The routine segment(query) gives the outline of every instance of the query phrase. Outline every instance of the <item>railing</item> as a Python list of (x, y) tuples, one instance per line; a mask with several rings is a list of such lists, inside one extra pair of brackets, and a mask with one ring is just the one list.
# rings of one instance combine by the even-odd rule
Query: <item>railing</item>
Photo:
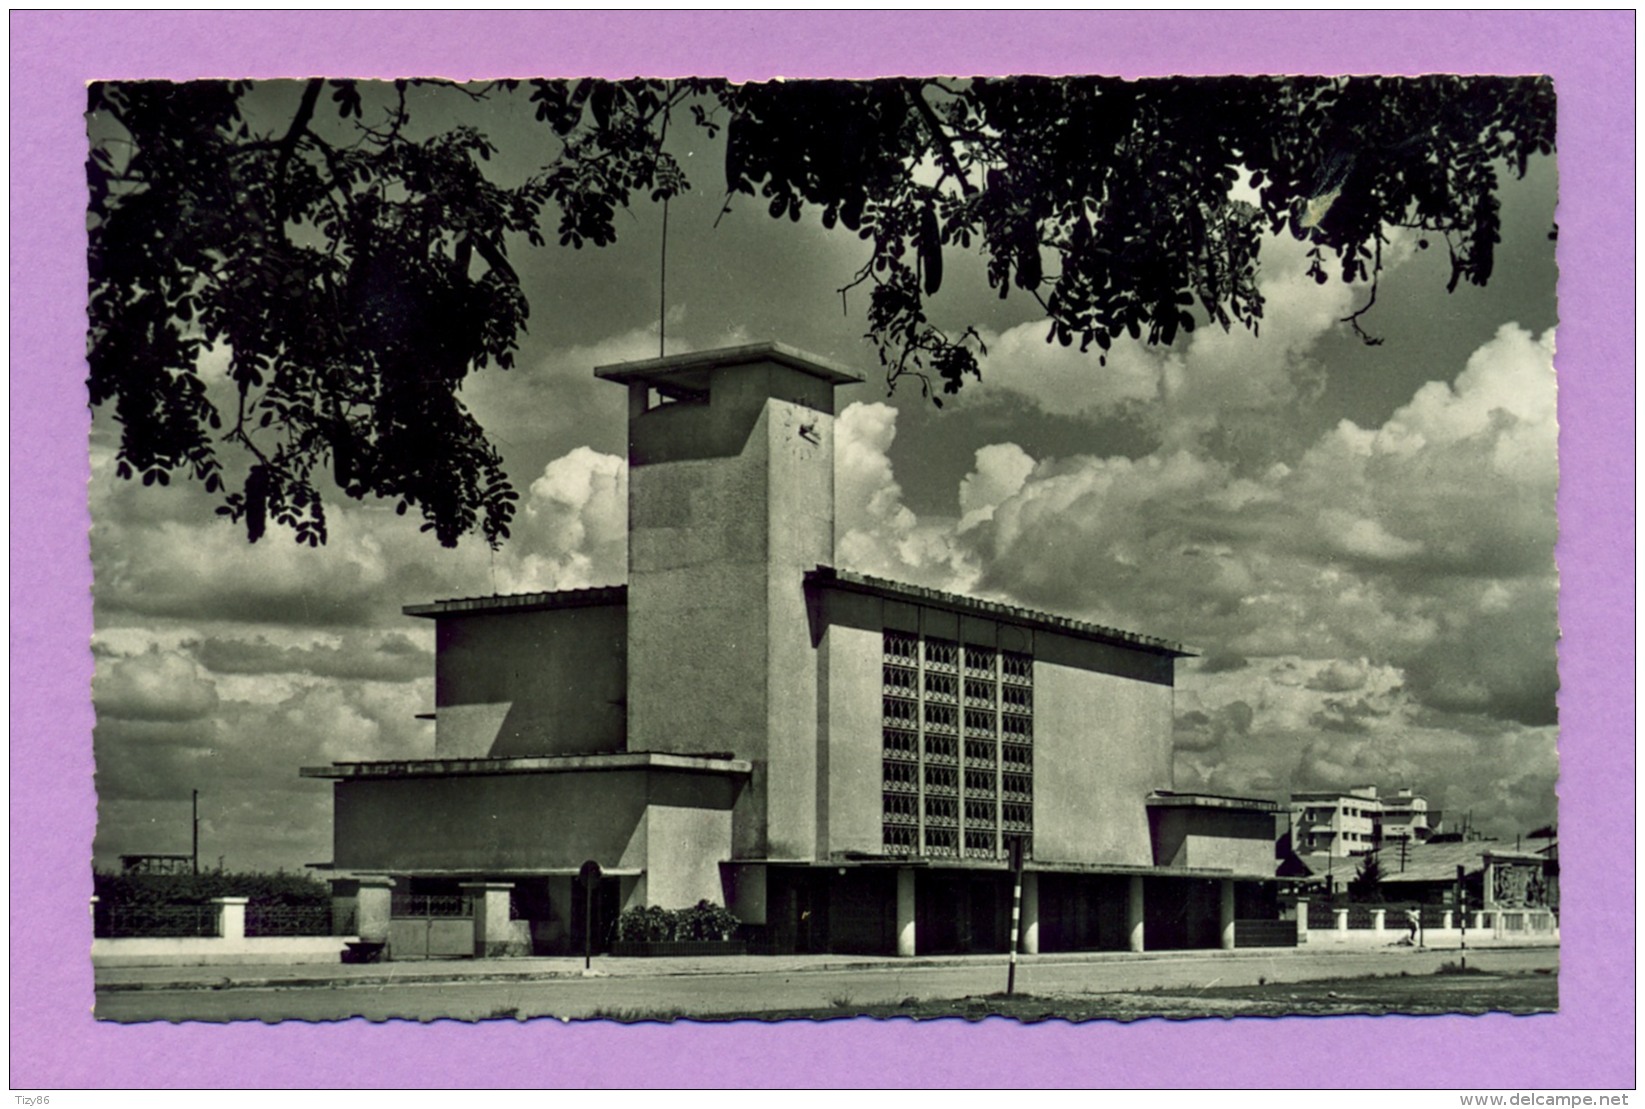
[(245, 911), (245, 935), (249, 937), (293, 936), (320, 936), (329, 934), (332, 928), (331, 911), (328, 907), (249, 904)]
[(396, 917), (431, 917), (464, 918), (473, 916), (473, 899), (467, 895), (413, 895), (395, 893), (391, 901), (391, 916)]
[(213, 937), (220, 935), (219, 911), (216, 905), (169, 905), (110, 907), (99, 905), (94, 915), (94, 936), (98, 938), (120, 938), (143, 937), (168, 938)]

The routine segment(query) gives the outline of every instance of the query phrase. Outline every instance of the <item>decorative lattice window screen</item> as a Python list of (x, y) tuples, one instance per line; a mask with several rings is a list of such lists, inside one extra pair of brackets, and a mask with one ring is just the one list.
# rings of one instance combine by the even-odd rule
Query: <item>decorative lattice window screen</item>
[(884, 632), (882, 841), (885, 854), (942, 858), (1003, 859), (1008, 836), (1022, 836), (1031, 847), (1033, 792), (1033, 661), (1030, 655), (901, 632)]

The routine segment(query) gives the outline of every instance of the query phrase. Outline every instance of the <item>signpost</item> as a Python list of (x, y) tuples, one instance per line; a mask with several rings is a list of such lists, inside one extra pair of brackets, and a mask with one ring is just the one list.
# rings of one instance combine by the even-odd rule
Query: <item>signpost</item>
[(583, 885), (585, 897), (585, 919), (584, 936), (585, 958), (585, 975), (591, 968), (594, 905), (600, 881), (602, 877), (602, 869), (597, 861), (590, 859), (583, 864), (579, 871), (579, 879)]

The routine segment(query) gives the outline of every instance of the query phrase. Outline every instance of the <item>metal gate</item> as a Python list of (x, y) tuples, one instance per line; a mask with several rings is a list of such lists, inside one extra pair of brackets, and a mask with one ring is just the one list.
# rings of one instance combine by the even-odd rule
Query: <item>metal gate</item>
[(396, 893), (392, 900), (389, 942), (390, 958), (397, 960), (473, 957), (474, 953), (473, 902), (471, 896), (459, 894), (414, 895)]

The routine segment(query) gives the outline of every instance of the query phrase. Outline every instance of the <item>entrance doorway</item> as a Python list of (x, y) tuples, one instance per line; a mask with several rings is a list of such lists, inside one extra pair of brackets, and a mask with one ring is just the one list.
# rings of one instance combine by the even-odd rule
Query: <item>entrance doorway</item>
[(916, 888), (916, 926), (920, 953), (940, 954), (1003, 953), (1008, 945), (1010, 891), (1009, 876), (995, 873), (973, 875), (919, 874)]

